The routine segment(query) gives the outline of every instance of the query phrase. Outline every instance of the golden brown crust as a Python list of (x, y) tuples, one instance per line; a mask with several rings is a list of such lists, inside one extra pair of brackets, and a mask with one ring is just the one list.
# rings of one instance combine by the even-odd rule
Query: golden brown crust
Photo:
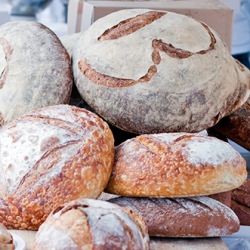
[(240, 186), (245, 180), (247, 176), (245, 160), (228, 144), (215, 138), (193, 134), (181, 133), (167, 134), (142, 135), (127, 141), (116, 148), (115, 162), (110, 180), (106, 190), (107, 192), (119, 195), (128, 196), (151, 197), (177, 197), (196, 196), (213, 194), (228, 191)]
[[(87, 110), (65, 105), (59, 105), (42, 109), (26, 115), (16, 121), (5, 126), (0, 132), (2, 138), (2, 142), (0, 138), (0, 145), (8, 146), (8, 154), (15, 154), (13, 160), (5, 156), (6, 163), (1, 166), (4, 172), (0, 186), (1, 201), (0, 204), (0, 219), (7, 227), (17, 229), (25, 229), (36, 230), (39, 226), (53, 209), (66, 202), (82, 197), (98, 197), (106, 185), (108, 181), (113, 163), (114, 152), (113, 137), (108, 125), (97, 116)], [(29, 140), (23, 142), (27, 150), (15, 152), (15, 148), (26, 135)], [(31, 162), (28, 164), (15, 162), (15, 157), (23, 158)], [(6, 135), (12, 135), (14, 141), (5, 144), (4, 139)], [(13, 174), (9, 176), (5, 164), (12, 164), (12, 168)], [(17, 136), (18, 133), (22, 133), (22, 137)], [(54, 134), (48, 137), (47, 134)], [(41, 133), (41, 130), (46, 132)], [(6, 186), (8, 182), (10, 185)]]
[(119, 197), (109, 200), (111, 202), (126, 208), (132, 210), (141, 215), (147, 225), (150, 236), (171, 237), (215, 237), (229, 235), (239, 230), (239, 220), (232, 210), (219, 202), (207, 197), (185, 198), (174, 199), (140, 198)]
[[(137, 249), (148, 250), (149, 246), (149, 239), (146, 227), (140, 216), (133, 212), (127, 213), (117, 205), (102, 201), (85, 199), (81, 199), (62, 206), (57, 209), (51, 214), (40, 228), (36, 236), (36, 250), (49, 249), (61, 249), (61, 247), (68, 249), (84, 249), (88, 250), (97, 249), (112, 249), (117, 250), (125, 248), (125, 249), (132, 250)], [(85, 242), (81, 239), (86, 237)]]
[(234, 141), (249, 150), (250, 150), (250, 99), (248, 99), (248, 101), (240, 108), (235, 112), (229, 116), (224, 118), (213, 128), (214, 130), (219, 132), (223, 135)]

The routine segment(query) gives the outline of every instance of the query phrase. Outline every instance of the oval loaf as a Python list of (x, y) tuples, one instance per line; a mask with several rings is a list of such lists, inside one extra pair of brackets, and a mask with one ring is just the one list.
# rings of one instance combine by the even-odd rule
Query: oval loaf
[(109, 250), (113, 249), (142, 250), (149, 250), (149, 239), (146, 227), (141, 217), (132, 211), (128, 214), (120, 207), (114, 204), (99, 200), (81, 199), (70, 203), (58, 208), (53, 212), (51, 214), (40, 228), (36, 236), (36, 250), (43, 250), (52, 249), (57, 250), (68, 249), (75, 250), (82, 249), (87, 250), (98, 249)]
[(23, 22), (11, 22), (0, 26), (0, 126), (16, 118), (25, 113), (35, 109), (51, 105), (68, 103), (70, 97), (73, 79), (69, 55), (59, 40), (53, 32), (43, 25), (38, 23), (21, 21)]
[(240, 186), (245, 180), (247, 176), (246, 163), (239, 153), (232, 148), (229, 144), (212, 137), (204, 136), (196, 134), (180, 133), (160, 134), (142, 135), (126, 141), (116, 148), (115, 162), (106, 192), (126, 196), (157, 197), (175, 197), (198, 196), (219, 193), (231, 190)]
[(240, 226), (239, 220), (232, 210), (223, 204), (211, 198), (207, 197), (183, 198), (172, 199), (162, 198), (138, 198), (121, 197), (108, 200), (111, 202), (124, 207), (131, 209), (142, 216), (148, 228), (149, 234), (150, 236), (171, 237), (217, 237), (229, 235), (238, 231)]
[(114, 142), (112, 134), (107, 124), (100, 118), (96, 115), (84, 109), (66, 105), (58, 105), (41, 109), (28, 114), (4, 126), (0, 130), (0, 221), (5, 224), (8, 228), (37, 230), (40, 225), (46, 218), (53, 209), (62, 204), (80, 197), (94, 198), (98, 197), (105, 187), (110, 176), (114, 158)]
[(73, 56), (75, 83), (84, 100), (99, 114), (112, 124), (122, 129), (135, 134), (169, 132), (194, 132), (203, 130), (214, 125), (223, 117), (231, 113), (242, 105), (248, 99), (250, 84), (250, 71), (240, 64), (235, 62), (220, 38), (210, 27), (191, 18), (186, 16), (169, 12), (141, 9), (131, 9), (116, 12), (99, 19), (80, 37)]

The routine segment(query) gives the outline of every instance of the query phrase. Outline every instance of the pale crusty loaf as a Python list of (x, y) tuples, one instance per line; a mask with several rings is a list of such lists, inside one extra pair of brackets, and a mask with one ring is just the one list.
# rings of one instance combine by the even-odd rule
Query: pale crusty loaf
[(219, 37), (210, 27), (189, 17), (173, 13), (142, 9), (131, 9), (118, 11), (97, 20), (80, 38), (73, 55), (75, 83), (84, 100), (99, 114), (112, 124), (124, 130), (138, 134), (146, 133), (175, 132), (183, 131), (194, 132), (213, 126), (223, 117), (231, 113), (242, 105), (248, 99), (250, 84), (250, 70), (235, 62)]
[(64, 203), (80, 197), (94, 198), (98, 197), (105, 187), (110, 176), (114, 158), (114, 142), (112, 134), (107, 124), (100, 118), (96, 115), (86, 110), (71, 106), (65, 105), (58, 105), (41, 109), (28, 114), (4, 126), (0, 130), (0, 158), (1, 162), (0, 167), (1, 174), (0, 179), (0, 221), (5, 224), (8, 228), (36, 230), (54, 208)]
[(142, 216), (148, 228), (149, 236), (174, 237), (216, 237), (229, 235), (238, 231), (240, 226), (238, 218), (231, 209), (219, 202), (209, 197), (183, 198), (172, 199), (162, 198), (138, 198), (121, 197), (108, 200), (111, 202), (131, 209)]
[(74, 33), (76, 34), (69, 35), (65, 35), (61, 37), (60, 36), (60, 40), (70, 56), (71, 58), (74, 50), (74, 48), (77, 44), (78, 40), (82, 34), (83, 33)]
[(132, 211), (128, 214), (120, 207), (114, 204), (99, 200), (81, 199), (82, 200), (75, 201), (60, 207), (51, 214), (40, 228), (36, 236), (36, 250), (44, 250), (51, 249), (58, 250), (67, 249), (76, 250), (80, 249), (89, 250), (96, 249), (109, 250), (113, 249), (142, 250), (149, 250), (149, 239), (146, 227), (141, 217)]
[(228, 250), (228, 248), (222, 239), (218, 238), (214, 238), (206, 239), (207, 238), (201, 239), (178, 239), (158, 238), (151, 238), (150, 243), (150, 250)]
[(33, 22), (24, 22), (11, 22), (0, 26), (0, 126), (8, 122), (21, 115), (37, 108), (58, 104), (68, 103), (70, 97), (73, 79), (69, 55), (55, 34), (45, 26), (41, 24)]
[(142, 135), (126, 141), (116, 148), (115, 162), (109, 183), (106, 189), (107, 192), (124, 196), (155, 197), (182, 197), (208, 195), (228, 191), (238, 187), (244, 182), (247, 177), (246, 164), (245, 160), (229, 144), (212, 137), (197, 135), (199, 134), (177, 133), (161, 134)]

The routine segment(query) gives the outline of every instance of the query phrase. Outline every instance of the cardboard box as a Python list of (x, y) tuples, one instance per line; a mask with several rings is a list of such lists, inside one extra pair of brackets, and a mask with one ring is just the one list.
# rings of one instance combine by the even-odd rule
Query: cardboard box
[(219, 33), (222, 38), (229, 48), (231, 48), (232, 30), (233, 10), (218, 0), (208, 0), (204, 1), (198, 0), (169, 0), (147, 1), (99, 1), (69, 0), (68, 17), (68, 33), (70, 34), (86, 30), (94, 21), (112, 12), (128, 8), (141, 8), (162, 10), (171, 11), (187, 15), (206, 23)]

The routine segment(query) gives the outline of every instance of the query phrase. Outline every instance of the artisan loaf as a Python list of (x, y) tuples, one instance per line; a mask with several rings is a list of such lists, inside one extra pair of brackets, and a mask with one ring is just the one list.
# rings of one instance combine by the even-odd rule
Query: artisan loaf
[(228, 50), (215, 32), (205, 24), (183, 15), (167, 12), (143, 9), (130, 9), (118, 11), (97, 20), (79, 39), (73, 55), (75, 83), (84, 100), (100, 115), (112, 124), (126, 131), (137, 134), (167, 132), (197, 132), (212, 126), (218, 122), (221, 118), (231, 113), (242, 105), (248, 99), (250, 84), (250, 71), (232, 58)]
[(238, 188), (232, 191), (232, 199), (242, 204), (243, 205), (248, 206), (250, 210), (250, 179), (248, 179), (245, 183)]
[(229, 207), (231, 207), (231, 201), (232, 195), (232, 191), (226, 191), (228, 192), (224, 192), (211, 195), (209, 197), (214, 199), (220, 202)]
[(244, 205), (234, 200), (232, 200), (232, 208), (234, 212), (235, 212), (238, 217), (240, 221), (241, 226), (242, 225), (245, 225), (250, 226), (250, 207)]
[(114, 142), (112, 134), (107, 124), (100, 118), (96, 115), (84, 109), (66, 105), (58, 105), (48, 107), (29, 113), (14, 121), (7, 124), (0, 129), (0, 169), (1, 173), (0, 180), (0, 221), (9, 228), (16, 229), (22, 229), (37, 230), (40, 225), (54, 208), (64, 203), (80, 197), (97, 198), (106, 186), (111, 173), (114, 157)]
[(146, 227), (140, 216), (131, 211), (127, 213), (119, 206), (104, 201), (85, 199), (80, 200), (74, 201), (58, 208), (53, 212), (51, 214), (40, 228), (36, 236), (36, 250), (43, 250), (52, 249), (57, 250), (68, 249), (75, 250), (82, 249), (87, 250), (98, 249), (109, 250), (113, 249), (142, 250), (149, 250), (149, 239)]
[(0, 126), (16, 118), (25, 113), (38, 108), (56, 104), (61, 104), (69, 102), (73, 79), (69, 55), (55, 34), (45, 26), (38, 23), (21, 21), (23, 22), (11, 22), (0, 26)]
[(229, 235), (239, 230), (239, 221), (237, 217), (231, 209), (219, 202), (209, 197), (183, 198), (172, 199), (162, 198), (139, 198), (120, 197), (109, 200), (109, 201), (118, 205), (129, 208), (142, 216), (148, 228), (149, 236), (174, 237), (216, 237)]
[(219, 122), (213, 129), (214, 130), (218, 132), (242, 146), (249, 150), (250, 150), (250, 97), (247, 102), (241, 107), (231, 115), (226, 117)]
[(216, 138), (196, 134), (182, 133), (159, 134), (142, 135), (126, 141), (116, 148), (115, 162), (109, 183), (106, 189), (107, 192), (124, 196), (155, 197), (182, 197), (208, 195), (228, 191), (240, 186), (247, 179), (246, 163), (239, 153), (228, 144)]

